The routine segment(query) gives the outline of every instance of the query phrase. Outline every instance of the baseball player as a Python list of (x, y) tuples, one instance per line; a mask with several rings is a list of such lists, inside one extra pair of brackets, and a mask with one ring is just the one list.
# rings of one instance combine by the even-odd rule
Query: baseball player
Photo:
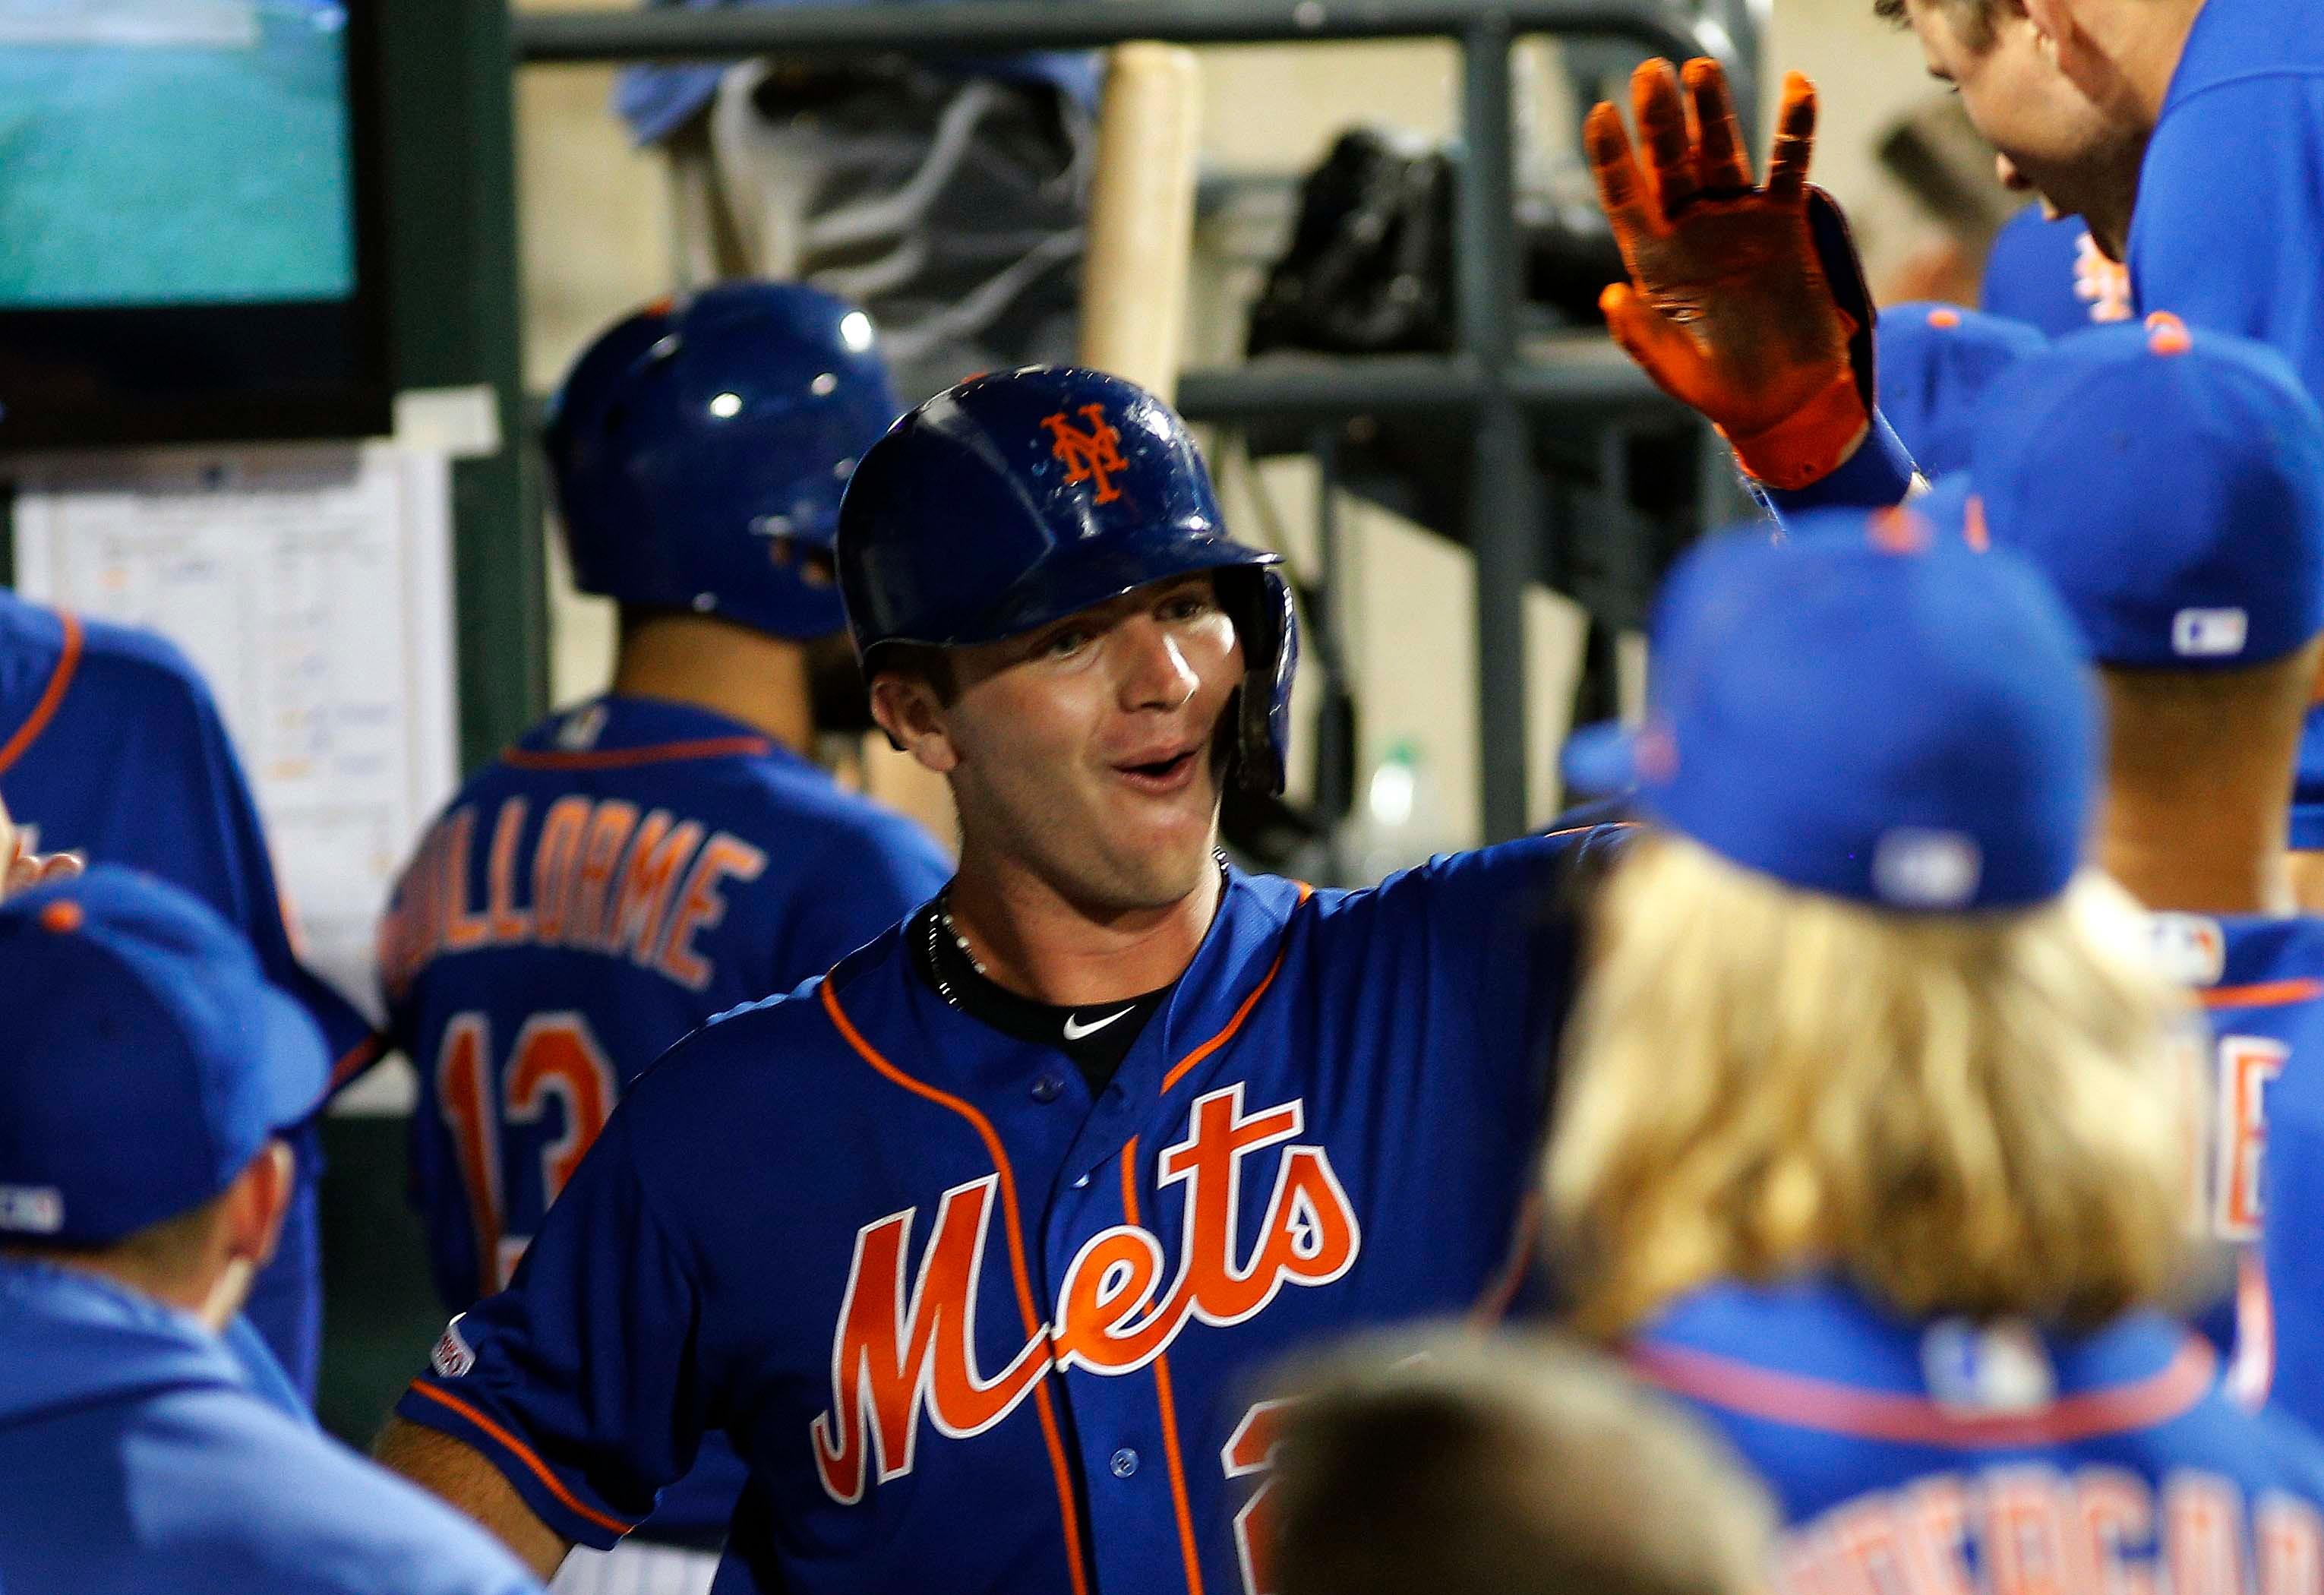
[[(0, 793), (34, 852), (65, 853), (144, 870), (194, 894), (249, 939), (271, 981), (294, 994), (316, 1019), (334, 1054), (334, 1080), (345, 1082), (379, 1055), (376, 1039), (361, 1014), (298, 962), (258, 815), (232, 744), (206, 684), (178, 650), (154, 633), (70, 614), (0, 591)], [(316, 1176), (320, 1169), (319, 1136), (310, 1124), (294, 1137), (300, 1180), (275, 1258), (251, 1295), (250, 1316), (298, 1388), (311, 1400), (319, 1360), (322, 1301)]]
[(32, 887), (0, 909), (0, 1588), (108, 1595), (234, 1590), (257, 1595), (538, 1595), (539, 1585), (473, 1525), (269, 1405), (221, 1338), (278, 1237), (296, 1186), (286, 1129), (309, 1118), (326, 1090), (329, 1060), (304, 1008), (271, 986), (246, 941), (191, 896), (136, 872), (100, 863), (82, 877)]
[(2281, 1415), (2246, 1413), (2218, 1390), (2210, 1343), (2153, 1310), (2182, 1269), (2194, 1082), (2184, 1054), (2185, 1000), (2144, 955), (2137, 906), (2079, 856), (2094, 798), (2101, 732), (2071, 623), (2024, 562), (1849, 517), (1836, 539), (1724, 539), (1689, 556), (1657, 614), (1658, 698), (1640, 749), (1649, 831), (1607, 881), (1548, 1164), (1551, 1210), (1585, 1324), (1624, 1343), (1632, 1368), (1711, 1418), (1772, 1484), (1791, 1528), (1775, 1578), (1779, 1589), (2215, 1590), (2324, 1588), (2324, 1444)]
[(2039, 203), (2024, 207), (1998, 230), (1985, 263), (1978, 306), (1985, 312), (2031, 325), (2052, 337), (2133, 318), (2128, 271), (2106, 256), (2079, 217), (2052, 217)]
[[(2302, 1418), (2324, 1420), (2324, 1318), (2301, 1311), (2317, 1196), (2297, 1197), (2268, 1223), (2264, 1179), (2279, 1157), (2305, 1167), (2324, 1152), (2300, 1126), (2280, 1135), (2273, 1120), (2285, 1084), (2314, 1072), (2295, 1059), (2324, 1059), (2324, 922), (2293, 912), (2283, 842), (2292, 763), (2324, 638), (2324, 418), (2282, 358), (2255, 343), (2163, 322), (2084, 333), (2015, 368), (1990, 390), (1961, 495), (1939, 491), (1922, 508), (1960, 501), (1972, 536), (2022, 553), (2050, 580), (2081, 630), (2108, 708), (2107, 799), (2096, 834), (2097, 862), (2157, 914), (2156, 936), (2171, 969), (2198, 989), (2213, 1021), (2216, 1078), (2208, 1218), (2213, 1235), (2236, 1247), (2261, 1246), (2266, 1263), (2244, 1294), (2235, 1388), (2248, 1400), (2266, 1396), (2276, 1364), (2276, 1399)], [(2270, 1303), (2289, 1305), (2292, 1322), (2269, 1332)]]
[[(843, 302), (807, 287), (737, 281), (626, 318), (584, 352), (557, 398), (546, 438), (561, 520), (578, 585), (622, 604), (622, 641), (612, 693), (549, 719), (466, 783), (428, 833), (394, 895), (380, 948), (392, 1037), (420, 1067), (411, 1171), (441, 1296), (456, 1312), (499, 1288), (625, 1089), (664, 1049), (716, 1013), (809, 979), (936, 894), (950, 870), (933, 841), (908, 822), (840, 788), (806, 756), (833, 675), (862, 699), (830, 558), (844, 477), (898, 412), (866, 319)], [(668, 1491), (629, 1560), (664, 1564), (687, 1587), (706, 1587), (743, 1472), (720, 1442), (686, 1481)], [(598, 1577), (665, 1587), (651, 1567), (595, 1569), (586, 1556), (559, 1578), (562, 1590)], [(825, 712), (862, 724), (863, 709)]]
[(914, 410), (868, 453), (846, 492), (837, 549), (843, 590), (882, 727), (953, 786), (964, 837), (958, 874), (934, 902), (793, 993), (724, 1016), (678, 1046), (632, 1089), (535, 1238), (512, 1286), (451, 1326), (380, 1444), (382, 1458), (449, 1496), (545, 1569), (573, 1542), (607, 1545), (640, 1519), (709, 1432), (724, 1431), (752, 1472), (718, 1588), (795, 1591), (1257, 1590), (1275, 1406), (1243, 1389), (1247, 1375), (1320, 1332), (1418, 1315), (1498, 1314), (1523, 1276), (1525, 1192), (1573, 946), (1569, 890), (1620, 833), (1529, 839), (1437, 861), (1362, 892), (1323, 890), (1235, 871), (1213, 851), (1222, 783), (1279, 788), (1296, 633), (1276, 557), (1230, 541), (1194, 444), (1172, 411), (1133, 384), (1084, 370), (1034, 367), (964, 383)]
[(2197, 988), (2210, 1013), (2216, 1086), (2207, 1214), (2213, 1235), (2263, 1258), (2241, 1293), (2234, 1388), (2247, 1400), (2265, 1397), (2310, 1423), (2324, 1422), (2324, 1320), (2310, 1304), (2324, 1127), (2309, 1103), (2314, 1070), (2294, 1060), (2324, 1057), (2324, 922), (2292, 913), (2282, 847), (2288, 782), (2324, 639), (2324, 417), (2272, 350), (2165, 322), (2071, 338), (1996, 385), (1969, 475), (1978, 524), (1996, 544), (2020, 549), (2051, 577), (2088, 638), (2109, 706), (2109, 800), (2098, 835), (2099, 862), (2158, 914), (2157, 936), (2173, 971)]

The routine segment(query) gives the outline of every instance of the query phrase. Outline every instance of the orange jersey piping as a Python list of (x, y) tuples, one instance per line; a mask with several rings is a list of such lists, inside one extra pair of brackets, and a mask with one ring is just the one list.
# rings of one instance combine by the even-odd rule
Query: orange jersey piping
[(76, 673), (83, 652), (84, 636), (82, 626), (75, 615), (60, 609), (55, 612), (63, 630), (60, 657), (30, 715), (0, 749), (0, 773), (4, 773), (28, 750), (53, 717)]
[(568, 770), (625, 769), (661, 762), (733, 756), (762, 756), (773, 751), (770, 739), (750, 735), (735, 735), (609, 750), (540, 750), (511, 749), (502, 754), (502, 764), (519, 770)]
[[(1220, 1031), (1188, 1054), (1168, 1071), (1162, 1083), (1160, 1094), (1167, 1095), (1188, 1072), (1233, 1037), (1277, 975), (1286, 954), (1289, 926), (1284, 927), (1277, 953), (1267, 973)], [(1313, 889), (1303, 882), (1297, 885), (1299, 906), (1307, 903)]]
[(2189, 1409), (2209, 1389), (2218, 1359), (2208, 1344), (2190, 1335), (2166, 1367), (2141, 1381), (2061, 1398), (2037, 1413), (1966, 1416), (1922, 1397), (1856, 1388), (1817, 1378), (1766, 1369), (1716, 1354), (1670, 1345), (1634, 1347), (1626, 1358), (1634, 1371), (1658, 1387), (1725, 1409), (1799, 1427), (1898, 1443), (1930, 1444), (1964, 1450), (2066, 1443), (2153, 1426)]
[[(1027, 1336), (1038, 1339), (1045, 1332), (1031, 1292), (1012, 1166), (997, 1135), (987, 1119), (967, 1102), (910, 1077), (887, 1059), (860, 1033), (841, 1006), (827, 975), (819, 987), (822, 1005), (844, 1040), (871, 1067), (897, 1085), (963, 1117), (982, 1139), (997, 1173), (1005, 1216), (1014, 1283)], [(1046, 1378), (1034, 1386), (1034, 1397), (1049, 1456), (1062, 1515), (1072, 1587), (1076, 1595), (1087, 1595), (1079, 1519), (1070, 1473)]]
[[(1176, 1413), (1174, 1390), (1166, 1353), (1157, 1353), (1153, 1362), (1168, 1478), (1189, 1595), (1204, 1595)], [(1134, 1179), (1138, 1138), (1133, 1136), (1123, 1149), (1120, 1163), (1121, 1191), (1127, 1224), (1142, 1228)]]
[(466, 1403), (434, 1387), (415, 1381), (410, 1387), (413, 1391), (440, 1404), (469, 1421), (514, 1454), (537, 1477), (560, 1503), (580, 1517), (617, 1535), (627, 1535), (636, 1525), (596, 1510), (576, 1498), (530, 1447), (496, 1422)]

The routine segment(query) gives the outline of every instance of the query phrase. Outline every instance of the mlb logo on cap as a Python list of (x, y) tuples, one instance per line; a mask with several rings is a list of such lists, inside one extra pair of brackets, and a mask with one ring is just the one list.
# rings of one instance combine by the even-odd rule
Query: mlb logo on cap
[(1993, 545), (2018, 549), (2052, 582), (2099, 663), (2121, 667), (2241, 669), (2286, 657), (2324, 629), (2324, 415), (2275, 352), (2241, 338), (2190, 329), (2174, 318), (2156, 316), (2145, 326), (2128, 324), (2072, 336), (2017, 364), (1992, 387), (1973, 441), (1963, 526), (1981, 525)]
[(1882, 834), (1875, 847), (1872, 875), (1877, 893), (1885, 900), (1902, 906), (1927, 908), (1951, 908), (1965, 906), (1975, 899), (1981, 871), (1981, 856), (1975, 839), (1956, 832), (1899, 826)]
[[(1919, 522), (1884, 512), (1826, 512), (1795, 519), (1784, 544), (1748, 531), (1705, 540), (1677, 566), (1656, 607), (1651, 728), (1631, 742), (1629, 765), (1645, 814), (1737, 863), (1802, 888), (1910, 913), (2030, 906), (2061, 892), (2077, 869), (2098, 767), (2098, 716), (2072, 626), (2036, 573), (2006, 551), (1976, 553), (1958, 539), (1897, 535)], [(1660, 741), (1667, 757), (1637, 757)]]
[(2172, 633), (2173, 652), (2185, 658), (2213, 658), (2238, 656), (2245, 651), (2250, 632), (2247, 612), (2236, 607), (2181, 610), (2173, 618)]
[(63, 1194), (53, 1186), (0, 1186), (0, 1230), (21, 1234), (49, 1235), (58, 1232), (63, 1226)]

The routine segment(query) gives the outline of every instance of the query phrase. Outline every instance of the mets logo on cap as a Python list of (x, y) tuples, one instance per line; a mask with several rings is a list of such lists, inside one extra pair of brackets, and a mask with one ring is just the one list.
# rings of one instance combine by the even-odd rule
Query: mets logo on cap
[(1066, 483), (1095, 481), (1094, 502), (1108, 503), (1122, 496), (1111, 479), (1113, 473), (1129, 471), (1129, 463), (1120, 452), (1120, 432), (1106, 420), (1103, 404), (1093, 402), (1078, 407), (1087, 429), (1076, 428), (1063, 410), (1042, 419), (1041, 424), (1052, 437), (1051, 456), (1066, 466)]

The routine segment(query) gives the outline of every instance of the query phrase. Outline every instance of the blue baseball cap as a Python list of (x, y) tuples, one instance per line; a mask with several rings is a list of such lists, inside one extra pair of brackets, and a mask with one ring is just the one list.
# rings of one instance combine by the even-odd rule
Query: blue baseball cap
[(0, 903), (0, 1236), (94, 1247), (199, 1207), (226, 1188), (278, 1132), (307, 1117), (323, 1098), (329, 1069), (325, 1042), (304, 1010), (268, 982), (251, 948), (212, 909), (183, 891), (133, 870), (98, 864), (79, 878), (39, 887)]
[(1651, 713), (1632, 753), (1642, 812), (1737, 863), (1807, 890), (1910, 912), (2002, 909), (2039, 903), (2060, 893), (2077, 869), (2098, 774), (2100, 721), (2072, 626), (2039, 576), (2015, 555), (1975, 553), (1908, 511), (1823, 511), (1785, 544), (1749, 532), (1706, 540), (1679, 563), (1656, 605)]
[(1879, 409), (1923, 473), (1932, 478), (1967, 467), (1976, 417), (1995, 380), (2023, 358), (2046, 348), (2048, 341), (2037, 328), (1997, 316), (1932, 301), (1910, 301), (1881, 309), (1875, 327)]
[(2190, 331), (2172, 317), (2069, 337), (2005, 374), (1990, 392), (1971, 450), (1966, 519), (1969, 539), (2019, 551), (2049, 578), (2080, 626), (2091, 654), (2103, 664), (2186, 669), (2245, 668), (2286, 656), (2324, 629), (2324, 414), (2273, 349), (2227, 335)]

